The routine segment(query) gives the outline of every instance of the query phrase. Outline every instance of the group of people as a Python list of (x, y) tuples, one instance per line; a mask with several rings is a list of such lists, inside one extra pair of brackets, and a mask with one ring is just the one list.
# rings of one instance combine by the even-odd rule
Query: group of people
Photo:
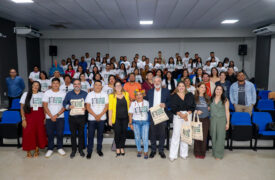
[[(156, 155), (157, 151), (162, 158), (166, 158), (164, 151), (167, 121), (155, 125), (149, 110), (151, 107), (160, 106), (173, 121), (173, 131), (169, 156), (170, 161), (177, 159), (179, 148), (181, 158), (186, 159), (188, 155), (188, 144), (181, 140), (180, 133), (183, 124), (190, 124), (194, 116), (198, 116), (199, 121), (202, 122), (203, 136), (203, 141), (194, 140), (194, 154), (196, 158), (205, 159), (207, 137), (209, 131), (212, 143), (212, 154), (217, 159), (222, 159), (224, 155), (224, 144), (226, 131), (229, 127), (230, 122), (229, 103), (233, 104), (237, 112), (247, 112), (251, 114), (256, 101), (256, 91), (254, 85), (246, 79), (245, 75), (234, 66), (234, 62), (225, 57), (223, 64), (212, 51), (204, 66), (200, 57), (196, 53), (194, 59), (189, 57), (188, 51), (183, 59), (177, 53), (175, 58), (170, 57), (166, 66), (160, 50), (152, 65), (146, 56), (142, 56), (142, 60), (137, 53), (132, 63), (128, 62), (126, 56), (120, 57), (120, 61), (116, 62), (115, 57), (110, 58), (108, 53), (103, 59), (98, 52), (96, 58), (90, 58), (89, 53), (82, 57), (80, 63), (73, 54), (71, 58), (61, 61), (61, 69), (56, 65), (51, 68), (52, 76), (49, 80), (46, 73), (35, 66), (29, 77), (31, 86), (27, 92), (23, 93), (25, 86), (22, 78), (17, 76), (15, 68), (10, 70), (10, 77), (6, 78), (10, 106), (13, 98), (20, 98), (23, 133), (23, 150), (27, 151), (27, 157), (37, 157), (41, 148), (49, 147), (44, 157), (50, 157), (53, 153), (55, 135), (57, 139), (57, 151), (61, 156), (66, 154), (63, 148), (64, 111), (68, 111), (72, 150), (70, 157), (74, 158), (77, 151), (84, 157), (84, 134), (86, 122), (88, 126), (87, 160), (91, 158), (93, 150), (95, 130), (97, 133), (97, 154), (103, 157), (102, 146), (104, 130), (113, 127), (114, 131), (114, 143), (116, 147), (116, 156), (125, 156), (125, 143), (127, 135), (127, 128), (130, 127), (134, 132), (137, 149), (137, 157), (152, 158)], [(80, 114), (70, 113), (76, 109), (74, 102), (76, 99), (78, 103), (84, 104), (80, 110)], [(148, 155), (149, 137), (149, 129), (150, 133), (151, 151)], [(140, 145), (143, 141), (143, 151)]]

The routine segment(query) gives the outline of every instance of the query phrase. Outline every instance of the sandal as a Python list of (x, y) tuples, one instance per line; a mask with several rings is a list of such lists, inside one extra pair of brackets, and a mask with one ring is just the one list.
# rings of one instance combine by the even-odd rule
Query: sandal
[(28, 158), (32, 158), (33, 157), (30, 151), (28, 151), (26, 157)]

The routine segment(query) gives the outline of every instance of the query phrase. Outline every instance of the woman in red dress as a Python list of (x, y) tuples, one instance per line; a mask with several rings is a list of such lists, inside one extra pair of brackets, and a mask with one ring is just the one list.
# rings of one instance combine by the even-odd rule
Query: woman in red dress
[[(22, 146), (24, 151), (27, 151), (27, 157), (31, 159), (32, 156), (37, 157), (39, 156), (39, 148), (44, 149), (47, 144), (47, 139), (45, 127), (44, 122), (45, 118), (45, 114), (42, 106), (42, 102), (43, 94), (40, 90), (41, 90), (41, 86), (39, 82), (35, 80), (32, 84), (31, 89), (23, 94), (20, 100), (21, 108), (22, 123), (23, 129)], [(30, 151), (35, 150), (34, 154), (32, 155)]]

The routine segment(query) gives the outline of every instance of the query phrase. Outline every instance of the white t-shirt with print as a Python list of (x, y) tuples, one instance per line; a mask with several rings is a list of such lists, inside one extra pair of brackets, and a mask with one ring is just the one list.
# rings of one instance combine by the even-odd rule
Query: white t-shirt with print
[[(60, 86), (61, 85), (65, 83), (63, 77), (59, 77), (60, 82)], [(50, 85), (52, 83), (52, 79), (56, 78), (55, 77), (51, 77), (53, 78), (50, 78)]]
[(34, 72), (34, 71), (30, 73), (29, 78), (30, 79), (32, 79), (34, 81), (40, 80), (39, 79), (40, 72)]
[[(67, 86), (64, 84), (66, 83), (63, 84), (60, 86), (60, 90), (66, 93), (73, 90), (74, 88), (72, 82), (68, 87), (69, 88), (66, 88)], [(67, 89), (67, 91), (65, 90)]]
[[(34, 111), (39, 109), (37, 108), (39, 107), (43, 107), (42, 102), (43, 97), (44, 93), (40, 92), (39, 92), (35, 94), (32, 94), (32, 97), (30, 103), (30, 107), (32, 107)], [(27, 96), (27, 92), (24, 92), (24, 93), (21, 98), (20, 100), (20, 104), (25, 104), (25, 101)]]
[[(88, 94), (85, 100), (85, 103), (90, 104), (90, 107), (94, 113), (98, 115), (99, 114), (104, 110), (105, 106), (105, 105), (109, 103), (108, 100), (108, 95), (104, 92), (97, 93), (93, 91), (89, 93)], [(92, 116), (89, 112), (88, 119), (88, 120), (92, 121), (95, 120), (94, 116)], [(101, 120), (106, 120), (106, 112), (101, 118)]]
[[(80, 73), (81, 72), (75, 72), (74, 76), (72, 77), (75, 79), (79, 79)], [(85, 75), (85, 79), (88, 79), (88, 77), (86, 73), (84, 73)]]
[(111, 71), (105, 71), (107, 70), (101, 72), (102, 79), (103, 78), (105, 83), (107, 84), (108, 83), (108, 79), (110, 75), (113, 75), (117, 73), (113, 73), (115, 72), (110, 70)]
[(40, 82), (41, 86), (41, 91), (44, 92), (48, 90), (50, 88), (48, 87), (52, 85), (51, 84), (50, 80), (47, 79), (43, 80), (39, 79), (38, 81)]
[[(42, 101), (48, 103), (48, 108), (50, 112), (52, 115), (56, 115), (63, 107), (63, 100), (65, 99), (66, 93), (60, 90), (58, 92), (54, 92), (50, 89), (51, 90), (47, 90), (44, 94)], [(64, 118), (64, 113), (63, 113), (57, 118)], [(46, 118), (49, 119), (51, 118), (46, 114)]]
[(84, 92), (88, 92), (89, 88), (90, 90), (91, 88), (90, 84), (86, 81), (82, 81), (81, 84), (81, 90), (86, 91)]
[(113, 88), (109, 87), (108, 85), (104, 85), (103, 89), (101, 90), (104, 92), (109, 95), (109, 94), (113, 93)]
[(131, 103), (129, 110), (129, 113), (133, 114), (133, 120), (140, 120), (144, 121), (148, 120), (149, 104), (150, 103), (146, 100), (143, 100), (143, 102), (139, 102), (135, 101)]

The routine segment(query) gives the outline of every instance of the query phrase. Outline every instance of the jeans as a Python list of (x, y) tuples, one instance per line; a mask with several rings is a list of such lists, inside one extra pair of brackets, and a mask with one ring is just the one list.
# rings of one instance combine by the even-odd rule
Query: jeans
[(93, 120), (95, 121), (88, 121), (88, 146), (87, 151), (88, 153), (92, 153), (94, 144), (94, 138), (95, 130), (97, 130), (97, 151), (101, 151), (102, 150), (102, 146), (103, 136), (105, 120), (103, 121), (99, 121)]
[(58, 118), (57, 117), (56, 122), (54, 122), (50, 119), (46, 119), (46, 128), (48, 139), (48, 150), (53, 150), (54, 148), (54, 141), (55, 133), (56, 131), (57, 141), (57, 149), (61, 149), (63, 146), (64, 122), (64, 118)]
[(149, 123), (150, 125), (149, 121), (139, 120), (133, 120), (133, 124), (135, 137), (135, 140), (138, 152), (141, 152), (141, 139), (142, 139), (144, 146), (144, 152), (147, 153), (148, 151), (148, 141), (149, 127)]
[(71, 134), (72, 151), (75, 152), (76, 152), (77, 148), (77, 141), (76, 143), (77, 133), (78, 135), (78, 149), (80, 153), (83, 149), (85, 140), (84, 139), (84, 135), (86, 120), (84, 115), (79, 115), (81, 116), (69, 116), (69, 123)]

